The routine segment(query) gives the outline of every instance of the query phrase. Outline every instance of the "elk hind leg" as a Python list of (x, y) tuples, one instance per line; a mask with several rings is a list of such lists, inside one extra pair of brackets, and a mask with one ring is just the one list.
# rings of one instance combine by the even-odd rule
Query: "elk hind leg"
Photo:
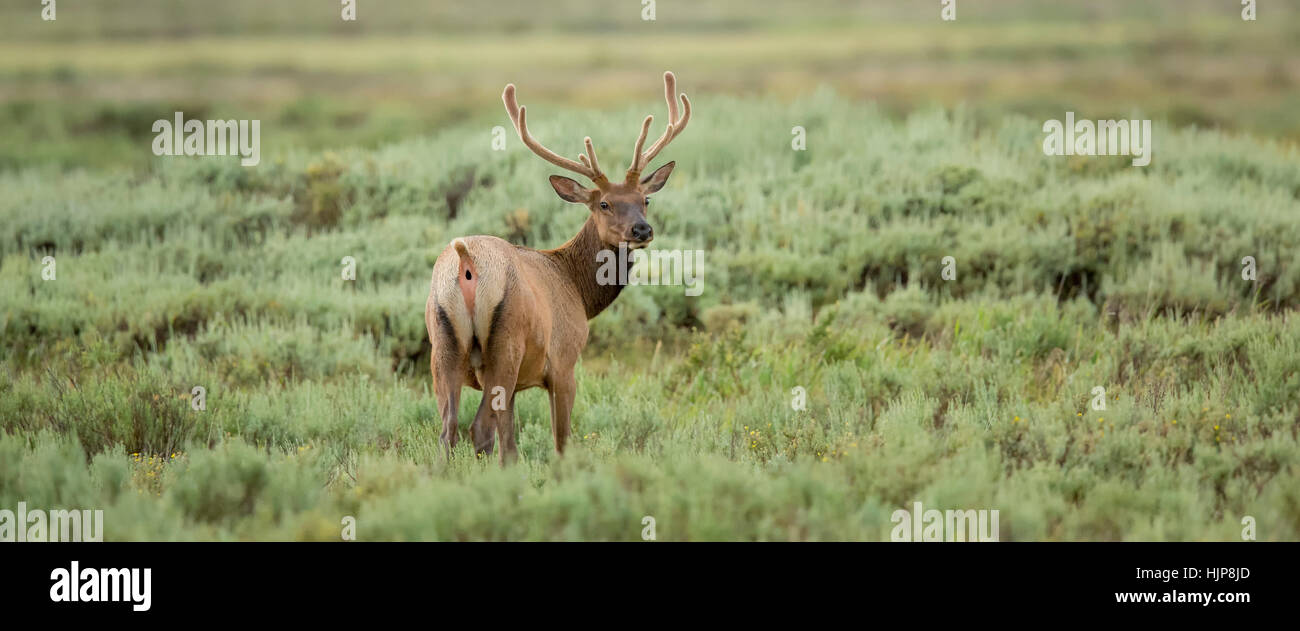
[(442, 344), (434, 348), (431, 358), (431, 370), (433, 374), (434, 387), (442, 425), (439, 437), (448, 461), (458, 441), (458, 416), (459, 400), (463, 381), (464, 369), (454, 349), (454, 342), (444, 339)]
[(487, 367), (483, 385), (484, 398), (479, 411), (484, 418), (491, 419), (491, 427), (495, 428), (498, 440), (501, 444), (501, 464), (506, 465), (517, 459), (517, 448), (514, 429), (514, 400), (520, 366), (523, 356), (522, 344), (511, 343), (503, 338)]

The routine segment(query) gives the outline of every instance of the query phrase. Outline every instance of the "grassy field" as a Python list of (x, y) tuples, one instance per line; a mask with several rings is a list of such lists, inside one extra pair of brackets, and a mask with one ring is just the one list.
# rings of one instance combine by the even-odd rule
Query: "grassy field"
[[(355, 516), (358, 540), (641, 540), (643, 516), (655, 517), (658, 540), (888, 540), (893, 510), (912, 507), (999, 509), (1002, 540), (1240, 540), (1243, 516), (1255, 517), (1260, 540), (1300, 540), (1300, 160), (1295, 21), (1262, 19), (1245, 35), (1234, 10), (1218, 19), (1210, 3), (1154, 3), (1151, 13), (1103, 2), (1094, 13), (1016, 14), (1023, 3), (990, 3), (996, 14), (947, 25), (896, 9), (847, 10), (827, 2), (796, 16), (707, 1), (688, 25), (660, 2), (664, 34), (645, 35), (644, 56), (604, 46), (599, 30), (636, 31), (638, 20), (567, 24), (558, 16), (417, 34), (422, 24), (475, 19), (446, 8), (406, 20), (379, 17), (358, 35), (310, 18), (293, 27), (235, 1), (223, 19), (205, 23), (178, 14), (131, 22), (111, 12), (89, 26), (61, 5), (58, 32), (35, 37), (19, 18), (4, 20), (0, 75), (0, 383), (0, 506), (103, 508), (106, 540), (339, 540), (343, 516)], [(441, 455), (423, 317), (433, 259), (455, 235), (492, 234), (534, 247), (556, 247), (579, 229), (587, 211), (559, 201), (545, 180), (554, 170), (510, 139), (507, 151), (491, 151), (492, 126), (506, 125), (499, 86), (515, 80), (535, 134), (568, 155), (590, 134), (607, 166), (624, 160), (641, 115), (664, 117), (657, 72), (673, 68), (697, 108), (691, 127), (660, 156), (679, 165), (650, 211), (658, 248), (704, 250), (703, 295), (672, 286), (633, 286), (597, 320), (579, 374), (572, 449), (561, 459), (552, 452), (546, 394), (529, 390), (517, 401), (520, 464), (505, 469), (462, 448), (449, 462)], [(265, 117), (261, 165), (243, 169), (234, 158), (154, 158), (148, 124), (177, 110), (220, 118)], [(1071, 109), (1095, 118), (1132, 114), (1156, 119), (1153, 162), (1135, 169), (1126, 157), (1044, 157), (1041, 124)], [(807, 128), (807, 151), (790, 149), (793, 125)], [(460, 418), (471, 418), (481, 395), (466, 389)], [(356, 281), (339, 277), (344, 256), (357, 259)], [(1257, 260), (1256, 280), (1241, 280), (1244, 256)], [(193, 387), (206, 388), (206, 410), (191, 409)], [(44, 256), (55, 257), (57, 279), (43, 280)], [(794, 388), (806, 389), (807, 409), (793, 410)], [(946, 256), (955, 259), (955, 280), (940, 277)], [(1105, 410), (1095, 410), (1095, 387), (1105, 388)]]
[(159, 111), (260, 119), (268, 151), (381, 145), (462, 123), (501, 124), (498, 99), (504, 83), (528, 81), (525, 93), (534, 102), (604, 110), (647, 101), (657, 71), (676, 69), (694, 92), (791, 101), (826, 85), (849, 99), (874, 102), (895, 121), (926, 106), (964, 107), (987, 123), (1009, 114), (1058, 119), (1067, 108), (1098, 118), (1126, 117), (1138, 111), (1184, 126), (1254, 133), (1291, 142), (1300, 141), (1300, 66), (1294, 63), (1300, 32), (1300, 8), (1288, 3), (1266, 3), (1257, 22), (1241, 22), (1238, 8), (1220, 0), (1086, 1), (982, 0), (963, 6), (955, 23), (938, 21), (938, 9), (924, 2), (709, 0), (662, 2), (655, 22), (642, 21), (636, 0), (593, 13), (581, 0), (549, 1), (545, 12), (522, 0), (498, 0), (490, 16), (463, 3), (388, 0), (364, 5), (358, 21), (345, 24), (319, 0), (228, 0), (103, 0), (67, 8), (55, 22), (42, 22), (26, 1), (0, 2), (0, 169), (42, 164), (76, 167), (149, 169), (152, 155), (138, 151)]

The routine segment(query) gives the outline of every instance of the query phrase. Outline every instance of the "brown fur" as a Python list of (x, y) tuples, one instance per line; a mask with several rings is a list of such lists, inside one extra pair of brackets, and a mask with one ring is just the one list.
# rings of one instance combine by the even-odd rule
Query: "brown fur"
[(664, 78), (670, 107), (669, 131), (647, 153), (640, 152), (650, 120), (643, 125), (631, 166), (624, 182), (612, 183), (601, 173), (590, 138), (582, 165), (556, 156), (527, 135), (524, 109), (514, 104), (514, 86), (508, 86), (503, 98), (524, 143), (548, 161), (590, 177), (597, 186), (589, 189), (566, 177), (550, 176), (552, 186), (563, 200), (585, 204), (591, 213), (579, 232), (565, 244), (553, 250), (532, 250), (488, 235), (454, 239), (435, 261), (426, 311), (426, 325), (432, 348), (431, 371), (442, 424), (440, 437), (449, 457), (458, 440), (458, 411), (461, 388), (467, 385), (485, 393), (469, 430), (477, 453), (490, 453), (499, 439), (503, 465), (517, 458), (513, 413), (515, 392), (540, 386), (549, 392), (555, 449), (562, 454), (570, 431), (570, 419), (576, 391), (574, 368), (588, 337), (588, 322), (617, 299), (624, 286), (598, 284), (596, 274), (602, 263), (601, 251), (614, 251), (621, 242), (644, 248), (654, 237), (646, 220), (647, 196), (663, 187), (675, 164), (671, 161), (641, 180), (638, 171), (684, 127), (689, 117), (689, 101), (683, 96), (687, 114), (679, 118), (671, 95), (675, 88), (669, 72)]

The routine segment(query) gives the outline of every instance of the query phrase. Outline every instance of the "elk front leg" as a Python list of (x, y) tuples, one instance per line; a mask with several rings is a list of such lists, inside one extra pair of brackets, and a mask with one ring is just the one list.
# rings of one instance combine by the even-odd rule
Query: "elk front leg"
[(470, 427), (470, 433), (473, 441), (476, 454), (490, 455), (494, 452), (495, 440), (495, 425), (490, 409), (492, 396), (488, 389), (484, 389), (484, 395), (476, 412), (475, 418)]
[(551, 406), (551, 422), (556, 452), (560, 454), (564, 452), (571, 429), (571, 414), (576, 392), (576, 383), (572, 375), (567, 375), (556, 380), (551, 384), (548, 392)]

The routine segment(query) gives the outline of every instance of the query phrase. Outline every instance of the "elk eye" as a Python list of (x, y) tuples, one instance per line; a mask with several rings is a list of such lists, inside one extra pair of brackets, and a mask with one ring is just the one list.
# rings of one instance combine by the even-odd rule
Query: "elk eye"
[(650, 203), (650, 199), (651, 198), (647, 197), (645, 199), (645, 204), (647, 207)]
[(607, 202), (603, 201), (600, 202), (600, 207), (605, 210), (609, 210), (609, 206)]

